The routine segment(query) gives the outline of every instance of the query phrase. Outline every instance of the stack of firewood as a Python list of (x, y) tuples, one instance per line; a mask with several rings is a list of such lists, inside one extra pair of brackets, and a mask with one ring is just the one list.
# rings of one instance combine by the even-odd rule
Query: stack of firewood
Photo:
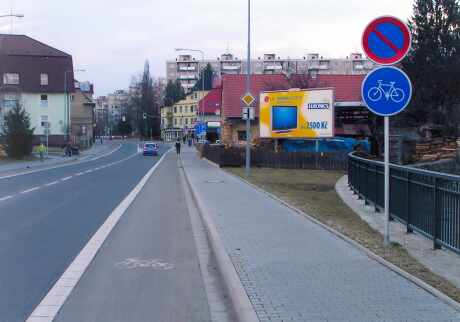
[(0, 144), (0, 160), (6, 158), (7, 154), (6, 156), (6, 152), (4, 146)]
[(444, 159), (455, 158), (456, 156), (458, 145), (456, 140), (450, 139), (446, 139), (436, 138), (438, 139), (433, 139), (427, 142), (421, 143), (416, 143), (416, 159), (419, 161), (434, 161)]

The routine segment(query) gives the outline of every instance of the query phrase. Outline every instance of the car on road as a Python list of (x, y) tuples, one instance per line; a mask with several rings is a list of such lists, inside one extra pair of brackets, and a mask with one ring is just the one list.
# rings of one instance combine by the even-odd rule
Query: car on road
[(146, 156), (158, 156), (159, 146), (157, 143), (151, 142), (145, 142), (143, 146), (143, 155)]

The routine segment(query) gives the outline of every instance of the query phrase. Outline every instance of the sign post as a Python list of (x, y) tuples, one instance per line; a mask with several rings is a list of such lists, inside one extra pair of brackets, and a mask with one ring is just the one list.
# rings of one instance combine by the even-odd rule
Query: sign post
[[(386, 66), (375, 69), (367, 75), (362, 84), (362, 97), (369, 110), (374, 113), (384, 117), (384, 214), (385, 221), (384, 234), (384, 246), (390, 245), (390, 231), (389, 227), (390, 215), (390, 155), (389, 143), (390, 121), (389, 117), (397, 114), (404, 110), (410, 102), (412, 94), (412, 85), (408, 76), (401, 69), (391, 66)], [(383, 16), (372, 21), (366, 28), (362, 37), (362, 45), (367, 57), (376, 63), (382, 65), (392, 65), (401, 61), (407, 54), (410, 49), (411, 43), (411, 37), (410, 30), (407, 25), (397, 18), (389, 16)]]

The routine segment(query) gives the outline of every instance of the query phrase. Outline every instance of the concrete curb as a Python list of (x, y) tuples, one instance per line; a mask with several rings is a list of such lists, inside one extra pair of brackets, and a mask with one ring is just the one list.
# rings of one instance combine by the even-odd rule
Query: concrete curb
[(217, 229), (210, 216), (205, 210), (203, 202), (191, 183), (190, 179), (184, 166), (182, 166), (186, 181), (192, 194), (192, 197), (196, 205), (208, 234), (212, 250), (216, 258), (217, 265), (224, 280), (224, 284), (229, 294), (234, 311), (239, 322), (259, 322), (257, 315), (248, 297), (239, 277), (229, 256), (227, 253), (218, 233)]
[(240, 180), (258, 191), (279, 202), (311, 221), (350, 244), (364, 253), (371, 258), (390, 269), (399, 275), (405, 278), (428, 292), (453, 308), (459, 312), (460, 312), (460, 304), (445, 294), (418, 278), (410, 274), (384, 259), (350, 238), (312, 217), (301, 210), (293, 206), (269, 192), (253, 184), (246, 180), (231, 173), (227, 172), (230, 175)]

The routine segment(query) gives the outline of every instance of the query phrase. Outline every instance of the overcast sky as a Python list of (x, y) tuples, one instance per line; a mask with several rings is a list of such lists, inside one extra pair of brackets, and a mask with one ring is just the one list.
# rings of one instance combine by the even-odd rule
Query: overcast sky
[[(14, 11), (26, 15), (21, 19), (15, 19), (13, 32), (30, 36), (73, 55), (74, 68), (86, 69), (85, 73), (76, 73), (76, 79), (93, 81), (97, 95), (103, 95), (116, 89), (127, 88), (132, 75), (141, 72), (146, 59), (150, 60), (152, 76), (165, 76), (165, 60), (176, 57), (175, 46), (203, 49), (207, 58), (216, 58), (228, 48), (238, 57), (245, 57), (246, 36), (247, 0), (77, 0), (0, 0), (0, 15), (9, 12), (12, 5)], [(379, 15), (393, 15), (406, 20), (412, 15), (412, 0), (252, 0), (253, 32), (252, 44), (253, 58), (268, 53), (274, 53), (282, 57), (302, 57), (314, 51), (328, 57), (345, 57), (352, 52), (361, 51), (360, 38), (362, 30), (370, 20)], [(0, 33), (8, 33), (10, 29), (10, 20), (3, 17), (0, 21)]]

